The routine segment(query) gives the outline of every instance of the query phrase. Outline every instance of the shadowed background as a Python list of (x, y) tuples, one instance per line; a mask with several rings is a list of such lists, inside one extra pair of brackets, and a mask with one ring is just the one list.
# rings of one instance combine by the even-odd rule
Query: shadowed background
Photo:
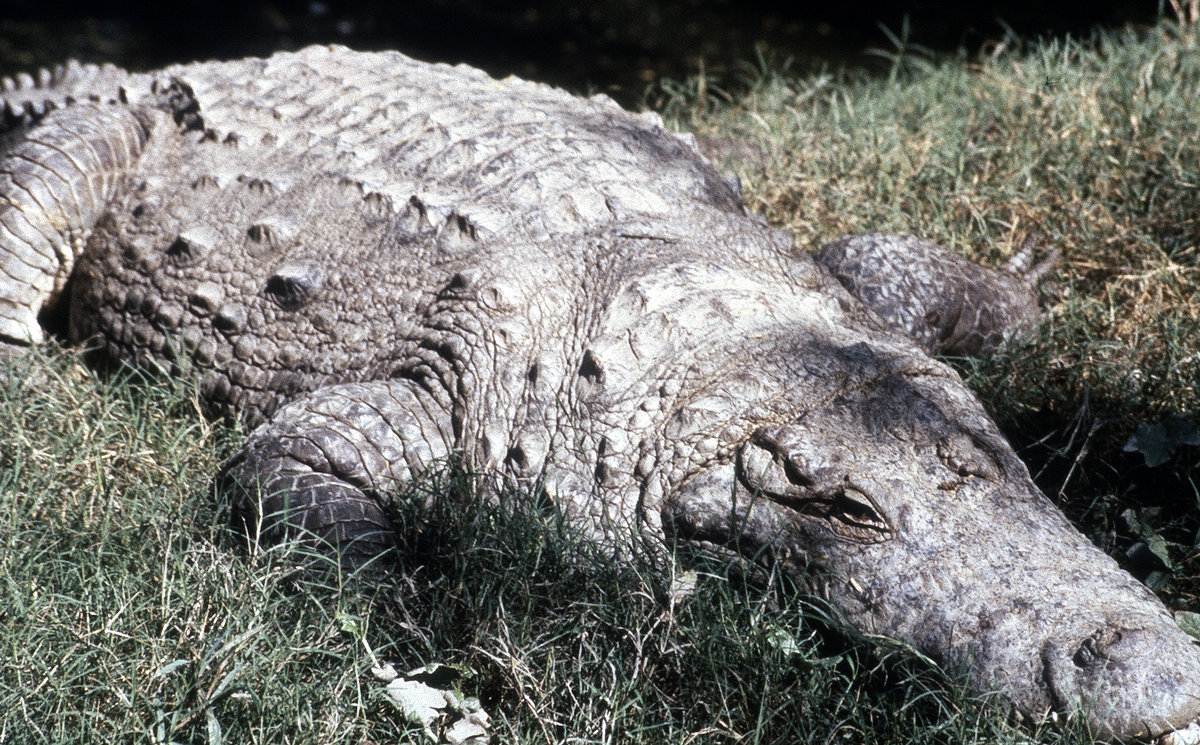
[(871, 68), (887, 64), (864, 52), (873, 48), (895, 50), (884, 28), (912, 43), (938, 51), (987, 52), (1011, 32), (1020, 37), (1087, 33), (1092, 28), (1152, 23), (1161, 8), (1152, 0), (1136, 3), (1107, 0), (1046, 4), (1032, 0), (995, 0), (977, 3), (856, 1), (811, 3), (780, 0), (601, 0), (583, 3), (548, 0), (377, 0), (273, 2), (181, 2), (148, 4), (126, 0), (101, 4), (30, 0), (0, 1), (0, 74), (54, 64), (71, 55), (86, 61), (110, 61), (139, 70), (203, 58), (233, 58), (320, 43), (339, 43), (360, 49), (394, 48), (427, 61), (466, 62), (496, 75), (515, 74), (560, 85), (576, 91), (605, 91), (627, 105), (639, 105), (661, 77), (680, 79), (702, 72), (717, 84), (736, 85), (736, 65), (764, 52), (776, 60), (791, 59), (800, 70), (827, 65)]

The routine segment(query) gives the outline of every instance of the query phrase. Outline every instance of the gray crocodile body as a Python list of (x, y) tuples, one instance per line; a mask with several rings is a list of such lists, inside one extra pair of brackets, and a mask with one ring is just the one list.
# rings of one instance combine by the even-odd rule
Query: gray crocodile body
[[(580, 99), (541, 85), (384, 54), (312, 48), (267, 59), (179, 66), (148, 75), (76, 66), (3, 92), (10, 129), (0, 146), (0, 336), (19, 343), (41, 339), (37, 315), (56, 303), (69, 315), (70, 333), (114, 359), (198, 372), (207, 405), (257, 427), (220, 477), (269, 536), (305, 529), (352, 552), (377, 553), (393, 541), (383, 506), (394, 488), (450, 456), (549, 501), (581, 529), (615, 545), (673, 545), (779, 567), (867, 632), (893, 635), (948, 664), (966, 665), (975, 690), (999, 689), (1027, 716), (1084, 708), (1095, 731), (1112, 736), (1163, 732), (1200, 716), (1200, 654), (1153, 595), (1079, 534), (1038, 490), (987, 414), (954, 372), (885, 324), (780, 232), (745, 211), (734, 187), (685, 138), (665, 132), (656, 116), (627, 114), (606, 98)], [(849, 241), (870, 255), (879, 236)]]

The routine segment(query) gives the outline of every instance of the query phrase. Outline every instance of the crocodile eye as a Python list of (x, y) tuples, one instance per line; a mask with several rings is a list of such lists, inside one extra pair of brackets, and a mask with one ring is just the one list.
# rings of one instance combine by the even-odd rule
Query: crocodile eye
[(786, 451), (770, 436), (760, 433), (739, 450), (737, 464), (737, 477), (744, 487), (794, 513), (813, 519), (824, 521), (834, 533), (848, 540), (870, 542), (884, 540), (892, 534), (892, 528), (871, 497), (855, 486), (847, 476), (838, 474), (835, 463), (824, 464), (824, 468), (814, 467), (797, 451)]
[(830, 504), (830, 516), (855, 531), (886, 532), (890, 530), (887, 522), (877, 511), (870, 501), (851, 487), (845, 487), (832, 497)]

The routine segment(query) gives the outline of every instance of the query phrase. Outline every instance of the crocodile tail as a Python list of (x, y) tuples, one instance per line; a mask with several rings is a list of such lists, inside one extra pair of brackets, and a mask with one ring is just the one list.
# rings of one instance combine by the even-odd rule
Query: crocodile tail
[(35, 74), (21, 73), (15, 76), (0, 78), (0, 133), (33, 125), (51, 111), (78, 102), (115, 102), (123, 100), (125, 88), (133, 78), (128, 72), (111, 64), (95, 65), (71, 61), (51, 69), (43, 68)]
[(58, 298), (92, 228), (124, 181), (126, 173), (135, 164), (149, 138), (150, 118), (129, 106), (100, 103), (80, 103), (43, 112), (36, 124), (13, 136), (5, 147), (0, 144), (0, 339), (21, 343), (34, 343), (43, 339), (36, 315)]

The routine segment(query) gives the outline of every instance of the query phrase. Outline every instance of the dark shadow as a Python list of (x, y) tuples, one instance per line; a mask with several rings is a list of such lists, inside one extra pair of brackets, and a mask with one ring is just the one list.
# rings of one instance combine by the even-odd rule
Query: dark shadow
[(962, 49), (973, 55), (991, 48), (1011, 30), (1020, 36), (1087, 35), (1092, 28), (1152, 23), (1158, 10), (1155, 3), (1130, 4), (1115, 0), (1047, 5), (1029, 0), (999, 0), (981, 3), (917, 2), (796, 3), (785, 0), (602, 0), (590, 3), (562, 3), (549, 0), (414, 0), (388, 3), (384, 0), (240, 2), (219, 1), (148, 4), (124, 0), (100, 5), (67, 0), (7, 0), (0, 3), (0, 74), (55, 63), (70, 55), (89, 61), (110, 61), (139, 70), (176, 62), (266, 54), (316, 43), (338, 43), (361, 49), (393, 48), (429, 61), (467, 62), (498, 76), (513, 74), (557, 84), (577, 92), (606, 91), (626, 105), (637, 105), (659, 78), (681, 79), (702, 72), (719, 86), (735, 86), (738, 61), (755, 60), (759, 44), (781, 59), (792, 58), (799, 69), (816, 69), (826, 65), (886, 69), (887, 61), (863, 53), (869, 48), (894, 49), (882, 26), (896, 33), (908, 27), (908, 42), (947, 54)]

